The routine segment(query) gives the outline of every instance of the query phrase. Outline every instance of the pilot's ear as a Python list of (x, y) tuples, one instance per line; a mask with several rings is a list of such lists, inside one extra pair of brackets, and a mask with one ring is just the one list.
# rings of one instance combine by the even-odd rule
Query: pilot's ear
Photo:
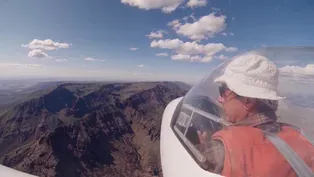
[(257, 100), (256, 99), (248, 98), (243, 98), (244, 105), (244, 109), (247, 111), (249, 111), (254, 107), (255, 107)]

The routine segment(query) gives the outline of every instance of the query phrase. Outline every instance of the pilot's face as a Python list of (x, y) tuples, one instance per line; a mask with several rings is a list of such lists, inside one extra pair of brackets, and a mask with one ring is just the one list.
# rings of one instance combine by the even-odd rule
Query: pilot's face
[(237, 95), (225, 86), (223, 86), (219, 88), (220, 93), (219, 102), (223, 105), (223, 109), (224, 109), (226, 115), (225, 117), (226, 121), (233, 123), (235, 123), (242, 120), (247, 116), (247, 112), (244, 108), (245, 106), (241, 100), (237, 98)]

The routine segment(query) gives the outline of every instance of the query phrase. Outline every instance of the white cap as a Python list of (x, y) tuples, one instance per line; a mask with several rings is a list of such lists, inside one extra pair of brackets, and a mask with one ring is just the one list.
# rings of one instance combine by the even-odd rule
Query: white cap
[(251, 53), (247, 53), (249, 54), (241, 55), (234, 59), (227, 65), (223, 75), (217, 78), (213, 82), (224, 83), (228, 86), (228, 88), (237, 94), (244, 97), (263, 99), (272, 100), (279, 100), (285, 98), (278, 95), (278, 87), (279, 71), (274, 63), (265, 57), (257, 54)]

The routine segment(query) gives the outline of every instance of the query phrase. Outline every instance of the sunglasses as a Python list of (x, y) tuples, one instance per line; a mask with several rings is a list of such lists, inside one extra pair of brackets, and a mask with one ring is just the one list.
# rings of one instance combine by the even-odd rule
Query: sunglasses
[[(223, 102), (228, 101), (224, 99), (227, 97), (229, 97), (229, 96), (231, 93), (227, 95), (226, 96), (226, 91), (229, 90), (230, 90), (226, 84), (222, 84), (219, 88), (219, 93), (221, 98)], [(235, 98), (236, 98), (240, 100), (243, 100), (241, 99), (242, 97), (236, 94), (235, 95), (235, 96), (230, 99), (227, 100), (229, 101)]]
[(222, 84), (219, 88), (219, 93), (221, 97), (224, 97), (227, 90), (229, 90), (229, 89), (226, 84)]

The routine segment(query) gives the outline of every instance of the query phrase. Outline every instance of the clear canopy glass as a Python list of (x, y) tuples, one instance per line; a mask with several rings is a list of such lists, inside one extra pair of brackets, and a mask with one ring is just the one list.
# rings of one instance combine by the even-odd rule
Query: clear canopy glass
[[(248, 53), (255, 53), (264, 56), (273, 62), (279, 70), (279, 83), (278, 90), (280, 95), (287, 98), (278, 102), (278, 108), (276, 112), (278, 122), (287, 123), (303, 130), (309, 139), (314, 139), (314, 88), (314, 47), (269, 47), (255, 50), (240, 54), (244, 55)], [(214, 83), (214, 79), (223, 74), (227, 65), (239, 55), (238, 55), (224, 62), (193, 86), (183, 99), (182, 104), (178, 109), (180, 110), (173, 125), (173, 129), (181, 140), (182, 143), (194, 159), (204, 168), (211, 169), (206, 163), (206, 157), (198, 148), (201, 143), (199, 133), (206, 132), (208, 140), (216, 132), (233, 124), (224, 119), (225, 114), (221, 105), (218, 101), (219, 95), (219, 83)]]

